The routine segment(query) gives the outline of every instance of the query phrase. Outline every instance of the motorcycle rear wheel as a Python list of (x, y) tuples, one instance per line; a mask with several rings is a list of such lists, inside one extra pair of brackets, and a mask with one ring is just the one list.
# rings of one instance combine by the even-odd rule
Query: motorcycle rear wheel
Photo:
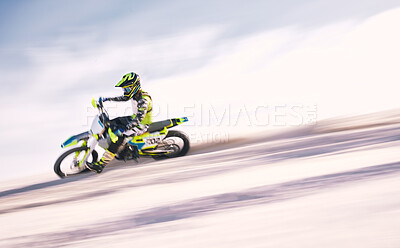
[(181, 131), (174, 130), (170, 130), (163, 141), (163, 143), (165, 143), (171, 140), (171, 144), (167, 144), (171, 147), (176, 148), (176, 151), (170, 154), (165, 155), (151, 156), (156, 160), (160, 160), (177, 157), (183, 156), (187, 154), (190, 148), (190, 143), (188, 135)]

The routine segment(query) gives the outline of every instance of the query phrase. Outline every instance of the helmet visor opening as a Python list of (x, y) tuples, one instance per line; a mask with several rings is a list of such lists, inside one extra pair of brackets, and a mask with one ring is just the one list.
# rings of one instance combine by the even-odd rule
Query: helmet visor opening
[(132, 91), (133, 87), (132, 86), (128, 86), (130, 87), (123, 88), (124, 93), (128, 93), (128, 94)]

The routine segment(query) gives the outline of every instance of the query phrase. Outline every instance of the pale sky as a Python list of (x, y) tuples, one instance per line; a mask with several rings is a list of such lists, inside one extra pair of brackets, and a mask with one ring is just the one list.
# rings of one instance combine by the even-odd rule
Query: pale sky
[[(398, 98), (400, 39), (398, 30), (400, 1), (356, 0), (250, 1), (69, 1), (0, 1), (0, 112), (0, 134), (5, 142), (0, 143), (1, 166), (6, 167), (0, 179), (38, 172), (52, 171), (53, 162), (61, 152), (60, 145), (69, 136), (89, 129), (84, 124), (91, 112), (87, 110), (91, 97), (121, 94), (113, 87), (126, 72), (135, 71), (141, 75), (143, 87), (150, 92), (159, 111), (158, 119), (195, 115), (189, 132), (218, 128), (204, 125), (203, 118), (209, 118), (210, 109), (219, 115), (222, 125), (223, 130), (240, 130), (227, 119), (240, 118), (239, 124), (258, 124), (265, 120), (263, 114), (271, 114), (267, 107), (279, 105), (296, 106), (318, 105), (318, 118), (366, 113), (399, 107)], [(230, 117), (222, 116), (228, 108), (232, 112)]]

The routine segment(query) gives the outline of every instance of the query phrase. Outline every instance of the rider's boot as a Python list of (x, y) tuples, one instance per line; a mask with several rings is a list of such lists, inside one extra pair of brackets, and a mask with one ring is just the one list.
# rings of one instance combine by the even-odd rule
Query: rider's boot
[(102, 157), (98, 162), (92, 163), (87, 162), (87, 165), (88, 169), (89, 169), (96, 172), (97, 173), (101, 173), (104, 168), (108, 163), (114, 159), (115, 155), (116, 154), (109, 152), (111, 151), (106, 150)]

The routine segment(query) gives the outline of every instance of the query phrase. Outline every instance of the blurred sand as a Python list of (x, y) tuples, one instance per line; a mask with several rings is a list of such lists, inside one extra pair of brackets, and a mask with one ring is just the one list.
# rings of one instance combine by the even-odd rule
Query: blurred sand
[(118, 162), (111, 164), (100, 176), (91, 173), (62, 180), (48, 176), (16, 180), (0, 185), (0, 247), (197, 247), (389, 247), (400, 247), (400, 132), (399, 111), (389, 111), (372, 115), (328, 120), (309, 127), (291, 129), (281, 133), (256, 135), (222, 144), (210, 144), (194, 147), (189, 156), (163, 161), (144, 160), (138, 165)]

